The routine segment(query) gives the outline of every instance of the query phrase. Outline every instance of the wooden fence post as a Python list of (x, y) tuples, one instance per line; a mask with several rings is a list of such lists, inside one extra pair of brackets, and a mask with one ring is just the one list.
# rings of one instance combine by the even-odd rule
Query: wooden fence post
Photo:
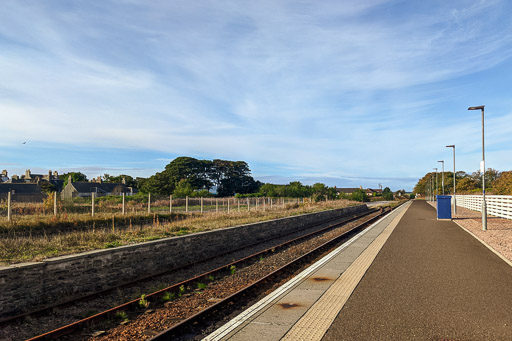
[(57, 192), (53, 192), (54, 200), (54, 216), (57, 216)]
[(218, 213), (218, 208), (219, 210), (218, 203), (218, 198), (216, 198), (216, 213)]
[(95, 212), (95, 194), (97, 193), (92, 192), (91, 195), (91, 216), (94, 216)]
[(123, 191), (122, 196), (122, 215), (125, 215), (125, 194)]
[(203, 197), (201, 197), (200, 200), (200, 213), (203, 214)]
[(170, 213), (172, 213), (172, 195), (170, 195), (170, 204), (169, 209), (170, 207)]
[(238, 212), (240, 212), (240, 200), (241, 199), (237, 198), (238, 208)]
[(187, 195), (186, 197), (186, 201), (185, 205), (186, 203), (185, 208), (185, 212), (188, 213), (188, 203), (189, 199)]
[(230, 199), (228, 196), (227, 203), (227, 211), (229, 215), (230, 212)]
[(148, 197), (148, 213), (151, 213), (151, 195), (149, 192)]
[(250, 211), (250, 198), (247, 198), (247, 211)]
[(270, 202), (270, 210), (274, 209), (273, 208), (273, 198), (269, 198)]
[(7, 217), (9, 222), (11, 222), (12, 215), (11, 210), (11, 191), (8, 192), (7, 202), (8, 206), (8, 210), (7, 212), (8, 216)]

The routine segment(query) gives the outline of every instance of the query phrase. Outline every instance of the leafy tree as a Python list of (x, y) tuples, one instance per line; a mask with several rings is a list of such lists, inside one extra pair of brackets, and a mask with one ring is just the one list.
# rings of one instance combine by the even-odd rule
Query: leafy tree
[(194, 192), (191, 184), (185, 179), (181, 179), (178, 183), (175, 188), (173, 194), (176, 198), (183, 198), (187, 196), (192, 196), (193, 192)]
[(497, 195), (512, 195), (512, 171), (505, 171), (501, 173), (501, 174), (494, 184), (494, 193)]
[(172, 193), (175, 188), (175, 183), (170, 183), (169, 179), (164, 172), (157, 172), (156, 174), (143, 181), (139, 188), (141, 192), (146, 194), (149, 193), (153, 193), (159, 195), (168, 195)]
[(64, 188), (67, 185), (69, 176), (71, 175), (72, 182), (83, 182), (88, 181), (87, 176), (84, 174), (80, 172), (67, 172), (69, 173), (64, 173), (58, 176), (59, 179), (64, 180), (63, 185)]
[(500, 178), (501, 174), (499, 171), (491, 168), (488, 168), (485, 172), (485, 176), (486, 188), (493, 188), (497, 180)]
[(383, 193), (383, 198), (386, 200), (392, 200), (394, 199), (393, 194), (389, 187), (385, 187), (383, 190), (382, 195)]
[(182, 179), (186, 179), (190, 184), (193, 189), (209, 189), (212, 187), (212, 183), (209, 178), (211, 171), (212, 161), (206, 160), (200, 160), (190, 157), (178, 157), (168, 164), (163, 172), (164, 176), (169, 180), (170, 187), (173, 189)]
[(476, 189), (477, 189), (478, 185), (477, 183), (472, 176), (467, 176), (457, 181), (456, 185), (456, 189), (457, 193), (463, 193), (472, 191)]
[(405, 190), (403, 189), (399, 190), (398, 189), (395, 193), (396, 197), (402, 198), (401, 197), (405, 196)]
[(137, 188), (137, 182), (132, 176), (123, 174), (116, 176), (112, 176), (106, 173), (102, 177), (104, 182), (109, 183), (122, 183), (124, 178), (125, 184), (126, 186), (131, 187)]
[(42, 192), (49, 194), (57, 191), (57, 187), (53, 184), (49, 182), (42, 182), (40, 187), (41, 187)]
[(320, 201), (325, 201), (328, 193), (328, 188), (325, 184), (321, 183), (315, 183), (312, 187), (312, 196), (313, 200), (317, 202)]
[(203, 190), (209, 191), (212, 186), (217, 185), (217, 192), (219, 196), (231, 196), (237, 193), (244, 194), (257, 192), (259, 188), (262, 184), (252, 178), (248, 164), (243, 161), (213, 160), (199, 160), (189, 157), (178, 157), (169, 163), (162, 172), (159, 172), (147, 179), (142, 179), (139, 188), (144, 194), (149, 192), (162, 195), (174, 194), (175, 190), (178, 189), (178, 193), (183, 193), (184, 187), (177, 188), (178, 184), (183, 180), (191, 187), (192, 193)]
[(261, 184), (252, 178), (248, 164), (243, 161), (214, 160), (212, 170), (214, 181), (217, 185), (217, 192), (219, 196), (231, 196), (237, 193), (241, 194), (245, 194), (257, 192)]
[(351, 195), (351, 199), (355, 201), (365, 202), (369, 201), (369, 199), (364, 190), (362, 189), (356, 189)]

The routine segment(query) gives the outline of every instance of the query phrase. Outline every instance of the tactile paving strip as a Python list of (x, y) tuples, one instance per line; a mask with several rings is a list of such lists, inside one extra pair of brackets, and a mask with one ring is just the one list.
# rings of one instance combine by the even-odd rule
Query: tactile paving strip
[(354, 262), (332, 285), (325, 293), (302, 317), (288, 332), (281, 340), (321, 340), (323, 336), (334, 320), (368, 269), (386, 241), (406, 211), (405, 208), (383, 231)]

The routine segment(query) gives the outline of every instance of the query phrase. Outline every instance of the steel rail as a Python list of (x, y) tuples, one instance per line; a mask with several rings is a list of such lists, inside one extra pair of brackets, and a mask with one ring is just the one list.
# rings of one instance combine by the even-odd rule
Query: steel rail
[(362, 217), (375, 211), (371, 209), (362, 214), (347, 218), (345, 217), (336, 217), (323, 220), (317, 223), (308, 225), (298, 230), (283, 234), (277, 237), (269, 237), (233, 250), (226, 251), (222, 253), (185, 264), (154, 274), (138, 278), (138, 279), (110, 288), (76, 298), (53, 305), (48, 306), (18, 315), (6, 318), (0, 319), (0, 327), (2, 326), (27, 317), (35, 317), (43, 315), (47, 312), (56, 308), (63, 308), (81, 302), (89, 301), (98, 297), (115, 291), (119, 289), (123, 289), (145, 281), (160, 277), (189, 267), (208, 262), (216, 258), (224, 256), (241, 250), (259, 245), (279, 238), (283, 238), (289, 235), (294, 234), (320, 226), (334, 221), (345, 222), (349, 222), (358, 217)]
[[(335, 237), (283, 266), (224, 299), (210, 306), (164, 331), (149, 339), (151, 341), (159, 341), (172, 340), (182, 335), (187, 334), (189, 329), (194, 325), (198, 323), (217, 311), (225, 311), (224, 307), (246, 295), (252, 290), (257, 290), (257, 287), (264, 286), (266, 282), (273, 282), (275, 278), (279, 278), (283, 273), (292, 271), (299, 267), (301, 263), (315, 256), (327, 248), (359, 230), (363, 227), (373, 222), (392, 211), (393, 210), (385, 210), (375, 217), (352, 228), (339, 236)], [(238, 304), (233, 305), (238, 306)]]
[[(250, 261), (268, 253), (273, 253), (276, 249), (280, 249), (301, 241), (326, 232), (337, 227), (362, 218), (379, 210), (377, 209), (370, 209), (362, 214), (340, 220), (340, 217), (326, 220), (320, 223), (309, 225), (303, 229), (287, 234), (282, 235), (276, 238), (270, 238), (246, 247), (253, 246), (292, 234), (316, 227), (334, 221), (339, 221), (324, 228), (315, 231), (289, 240), (235, 261), (186, 280), (149, 294), (145, 295), (146, 299), (152, 297), (157, 297), (167, 292), (178, 292), (181, 285), (187, 286), (196, 282), (200, 281), (201, 278), (207, 278), (211, 275), (215, 275), (221, 272), (229, 271), (231, 266)], [(92, 322), (103, 319), (118, 311), (126, 310), (137, 306), (141, 298), (138, 298), (99, 313), (37, 336), (31, 338), (26, 341), (45, 340), (49, 340), (69, 334)], [(234, 250), (223, 254), (186, 265), (176, 269), (181, 269), (196, 264), (206, 262), (214, 258), (237, 251), (239, 250)], [(145, 280), (164, 275), (173, 271), (166, 271), (165, 273), (151, 276)], [(139, 280), (134, 283), (129, 283), (132, 285), (143, 280)]]

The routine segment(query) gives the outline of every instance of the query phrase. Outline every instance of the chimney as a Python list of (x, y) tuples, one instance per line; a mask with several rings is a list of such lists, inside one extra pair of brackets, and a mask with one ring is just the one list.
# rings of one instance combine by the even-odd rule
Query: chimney
[(124, 176), (122, 179), (122, 184), (126, 185), (126, 180)]
[(48, 172), (48, 180), (49, 182), (52, 178), (52, 173), (50, 169)]
[(98, 175), (96, 183), (97, 182), (98, 183), (102, 183), (102, 179), (100, 175), (99, 177)]
[(8, 173), (7, 170), (3, 170), (2, 172), (2, 176), (4, 177), (8, 177)]
[(72, 177), (70, 174), (68, 177), (68, 184), (71, 184), (72, 182)]
[(53, 171), (55, 172), (53, 173), (55, 178), (57, 179), (58, 177), (58, 172), (57, 171)]
[(31, 177), (31, 172), (29, 168), (27, 171), (26, 169), (25, 175), (25, 179), (30, 179)]

